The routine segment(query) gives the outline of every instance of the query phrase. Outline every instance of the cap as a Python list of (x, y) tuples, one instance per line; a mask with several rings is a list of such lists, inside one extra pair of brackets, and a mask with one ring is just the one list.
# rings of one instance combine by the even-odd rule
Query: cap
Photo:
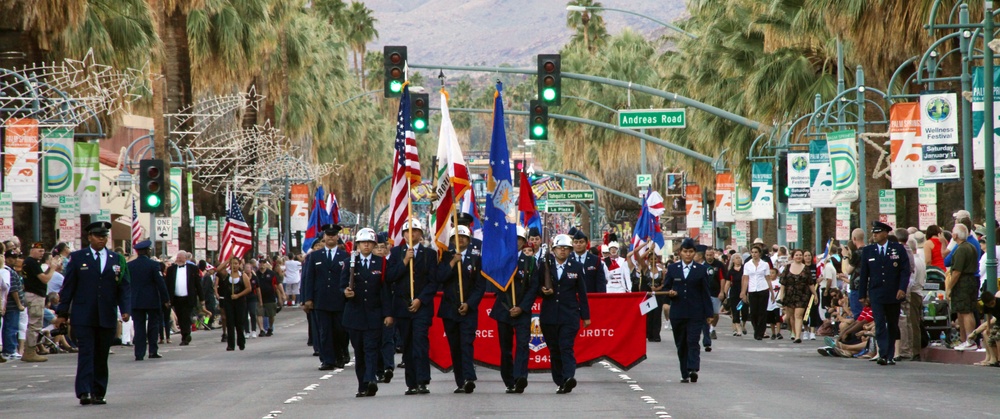
[(527, 239), (527, 235), (524, 227), (523, 227), (519, 225), (516, 228), (516, 233), (519, 238)]
[(463, 212), (458, 215), (458, 224), (461, 225), (469, 226), (473, 224), (474, 222), (474, 217), (470, 214)]
[(44, 243), (40, 242), (36, 242), (32, 244), (31, 249), (45, 249)]
[(150, 240), (143, 240), (134, 245), (133, 248), (135, 250), (142, 250), (147, 249), (151, 247), (152, 243)]
[(572, 247), (572, 239), (569, 235), (565, 234), (559, 234), (554, 238), (553, 243), (553, 247)]
[(696, 249), (696, 246), (694, 240), (690, 238), (685, 238), (682, 242), (680, 247), (682, 250), (687, 249), (692, 249), (692, 250)]
[(326, 235), (337, 235), (342, 229), (342, 227), (337, 224), (326, 224), (321, 227), (321, 229), (324, 233)]
[(616, 241), (612, 241), (607, 245), (609, 249), (612, 248), (620, 248), (620, 246), (618, 242)]
[(874, 221), (870, 224), (872, 225), (871, 231), (872, 233), (883, 232), (888, 232), (892, 231), (892, 228), (888, 225), (884, 223), (878, 221)]
[(753, 242), (753, 244), (764, 244), (764, 242), (762, 238), (758, 237)]
[(697, 253), (704, 253), (707, 251), (708, 247), (709, 246), (703, 245), (697, 245), (696, 244), (695, 249)]
[(113, 225), (109, 222), (103, 221), (95, 222), (90, 224), (85, 227), (85, 231), (89, 234), (106, 237), (106, 236), (110, 235), (110, 231)]
[(963, 219), (967, 218), (971, 219), (971, 215), (969, 211), (963, 209), (957, 211), (953, 214), (953, 218), (957, 220), (959, 219)]
[(459, 225), (457, 228), (457, 235), (461, 236), (470, 237), (472, 236), (468, 227), (464, 225)]
[(609, 245), (601, 245), (601, 253), (608, 253), (610, 252), (609, 247)]
[(571, 236), (572, 240), (587, 240), (588, 236), (582, 231), (574, 227), (571, 227), (568, 233), (569, 236)]
[(374, 230), (370, 228), (361, 228), (357, 233), (355, 237), (355, 242), (361, 243), (362, 242), (377, 242), (376, 234)]
[(15, 258), (20, 256), (21, 255), (20, 251), (19, 251), (15, 249), (10, 249), (12, 250), (7, 250), (5, 253), (5, 258)]
[(381, 244), (389, 242), (388, 241), (388, 233), (386, 232), (379, 232), (376, 237), (377, 243)]
[(408, 221), (403, 225), (402, 229), (404, 232), (407, 230), (411, 229), (411, 225), (412, 225), (412, 229), (423, 231), (423, 227), (420, 221), (416, 219), (411, 219), (413, 220)]
[(528, 237), (541, 237), (540, 230), (536, 227), (530, 227), (528, 230)]

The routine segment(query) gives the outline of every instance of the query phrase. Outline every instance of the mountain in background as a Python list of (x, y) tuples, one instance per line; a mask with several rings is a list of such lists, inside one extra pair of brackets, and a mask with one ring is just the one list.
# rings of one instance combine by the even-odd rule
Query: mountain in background
[[(364, 0), (367, 7), (374, 11), (380, 37), (368, 47), (373, 50), (381, 50), (384, 45), (407, 45), (409, 62), (424, 64), (459, 65), (493, 65), (508, 64), (518, 67), (533, 67), (536, 53), (557, 53), (572, 37), (573, 31), (566, 27), (566, 1), (560, 0)], [(603, 1), (603, 6), (623, 9), (650, 16), (665, 22), (672, 22), (687, 15), (684, 0), (638, 0), (634, 1)], [(609, 34), (617, 34), (626, 26), (654, 37), (664, 34), (669, 30), (650, 20), (615, 11), (602, 11)]]

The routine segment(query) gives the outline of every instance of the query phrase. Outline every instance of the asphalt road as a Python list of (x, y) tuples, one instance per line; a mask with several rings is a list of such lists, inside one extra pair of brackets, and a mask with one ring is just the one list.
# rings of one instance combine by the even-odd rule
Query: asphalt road
[[(34, 365), (13, 360), (0, 365), (0, 418), (59, 418), (118, 417), (165, 418), (206, 417), (224, 418), (435, 417), (658, 418), (737, 418), (861, 418), (884, 417), (929, 418), (954, 417), (999, 417), (1000, 368), (903, 362), (894, 367), (881, 367), (867, 361), (823, 358), (815, 353), (819, 340), (796, 345), (786, 340), (758, 342), (721, 333), (711, 353), (704, 354), (700, 379), (697, 384), (681, 384), (670, 331), (663, 331), (663, 343), (649, 343), (647, 360), (627, 372), (606, 364), (578, 369), (579, 386), (570, 395), (558, 395), (548, 373), (532, 374), (525, 395), (506, 395), (498, 372), (481, 367), (477, 389), (472, 395), (453, 394), (453, 376), (432, 369), (431, 395), (405, 396), (400, 370), (390, 384), (382, 384), (375, 398), (355, 398), (356, 381), (352, 367), (332, 375), (317, 370), (318, 362), (306, 345), (305, 316), (296, 308), (280, 312), (274, 337), (249, 339), (246, 351), (226, 352), (217, 332), (196, 332), (191, 346), (164, 345), (161, 349), (164, 359), (135, 362), (130, 347), (115, 347), (111, 360), (111, 381), (106, 406), (79, 406), (72, 391), (76, 355), (52, 355), (49, 362)], [(720, 332), (730, 327), (724, 320)]]

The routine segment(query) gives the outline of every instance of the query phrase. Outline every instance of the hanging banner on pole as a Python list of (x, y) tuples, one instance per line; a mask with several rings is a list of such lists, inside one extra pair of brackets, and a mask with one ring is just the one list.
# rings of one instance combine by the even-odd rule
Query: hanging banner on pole
[(688, 233), (688, 237), (698, 238), (704, 217), (704, 212), (702, 200), (701, 189), (699, 185), (691, 184), (685, 187), (686, 195), (685, 194), (686, 209), (686, 226)]
[[(957, 94), (952, 92), (929, 92), (921, 92), (920, 99), (920, 114), (922, 153), (922, 178), (930, 182), (939, 182), (958, 181), (960, 174), (958, 117), (957, 108)], [(973, 116), (973, 127), (977, 126), (975, 122), (975, 110)], [(975, 128), (972, 134), (976, 135)]]
[(923, 172), (920, 103), (914, 102), (894, 103), (890, 109), (890, 160), (891, 184), (894, 189), (916, 188)]
[(99, 157), (100, 147), (97, 142), (91, 143), (74, 143), (74, 182), (75, 194), (78, 199), (80, 214), (100, 214), (100, 166)]
[(0, 192), (0, 241), (5, 241), (14, 237), (13, 206), (13, 202), (12, 193), (8, 192)]
[(788, 200), (788, 213), (808, 213), (812, 211), (810, 192), (809, 152), (788, 152), (787, 159), (788, 187), (790, 192)]
[(194, 216), (194, 223), (195, 239), (194, 248), (196, 249), (206, 249), (206, 243), (207, 217), (203, 216)]
[(77, 196), (64, 196), (59, 198), (60, 204), (57, 212), (58, 222), (58, 233), (60, 241), (64, 241), (72, 243), (75, 248), (81, 248), (82, 240), (80, 215)]
[(851, 204), (847, 202), (841, 202), (836, 204), (836, 240), (842, 241), (846, 241), (850, 239), (850, 228), (851, 208)]
[(33, 203), (38, 201), (38, 162), (39, 142), (38, 121), (30, 118), (11, 118), (6, 121), (3, 152), (4, 166), (3, 191), (12, 193), (13, 202), (24, 203)]
[(732, 227), (733, 246), (738, 249), (740, 247), (748, 246), (749, 242), (749, 235), (750, 221), (736, 221)]
[(75, 194), (74, 183), (74, 155), (73, 130), (64, 128), (42, 128), (40, 132), (43, 152), (42, 159), (42, 192), (43, 198), (42, 203), (44, 207), (53, 208), (59, 208), (59, 196), (71, 196)]
[(736, 178), (735, 187), (735, 198), (734, 217), (736, 221), (749, 221), (753, 220), (752, 207), (752, 201), (750, 191), (742, 180)]
[(193, 175), (190, 171), (186, 173), (186, 180), (188, 209), (189, 221), (193, 221), (195, 219), (194, 210), (194, 204), (195, 202), (193, 196)]
[(270, 249), (271, 253), (278, 252), (279, 250), (279, 232), (277, 227), (269, 227), (269, 235)]
[(798, 219), (801, 216), (797, 214), (788, 214), (786, 221), (786, 242), (799, 244)]
[(179, 239), (179, 229), (182, 222), (182, 214), (181, 212), (182, 206), (181, 183), (183, 174), (181, 168), (171, 168), (169, 172), (170, 196), (170, 217), (173, 221), (173, 230), (171, 239), (175, 240)]
[(215, 220), (208, 220), (207, 223), (206, 243), (207, 245), (206, 249), (213, 252), (218, 251), (219, 247), (219, 221)]
[(813, 208), (832, 208), (836, 206), (831, 200), (831, 196), (833, 183), (831, 172), (827, 140), (814, 140), (810, 142), (809, 162), (810, 182), (810, 200)]
[(731, 222), (735, 221), (734, 212), (734, 193), (735, 185), (732, 173), (719, 173), (716, 177), (716, 182), (715, 193), (716, 197), (715, 201), (716, 205), (715, 209), (716, 219), (717, 222)]
[(752, 213), (753, 219), (774, 219), (773, 193), (774, 189), (773, 176), (773, 164), (769, 162), (754, 162), (752, 166), (751, 191), (752, 205)]
[(308, 203), (310, 194), (308, 185), (302, 184), (292, 184), (290, 194), (290, 230), (295, 231), (306, 231), (308, 227), (309, 210)]
[(859, 198), (856, 134), (854, 130), (844, 130), (826, 134), (829, 150), (831, 173), (833, 180), (833, 185), (831, 196), (832, 202), (853, 202)]
[[(973, 152), (974, 170), (981, 170), (985, 169), (985, 135), (983, 131), (984, 121), (984, 67), (975, 67), (973, 71), (972, 84), (972, 118)], [(994, 67), (994, 88), (1000, 86), (1000, 68)], [(1000, 147), (995, 147), (994, 152), (994, 166), (1000, 166)], [(1000, 95), (994, 94), (994, 111), (1000, 110)], [(1000, 142), (1000, 135), (994, 134), (993, 139), (994, 143)], [(921, 92), (921, 105), (923, 108), (924, 94), (929, 92)], [(957, 169), (954, 174), (957, 178), (959, 172)], [(958, 141), (956, 133), (955, 144)]]

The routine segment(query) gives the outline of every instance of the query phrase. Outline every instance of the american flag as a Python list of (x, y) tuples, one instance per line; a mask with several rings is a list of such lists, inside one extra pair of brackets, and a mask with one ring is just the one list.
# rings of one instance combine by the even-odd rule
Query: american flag
[(390, 243), (398, 244), (404, 241), (402, 227), (409, 217), (408, 196), (411, 187), (421, 182), (421, 174), (417, 146), (414, 133), (411, 128), (410, 99), (408, 86), (404, 85), (397, 117), (397, 130), (395, 140), (394, 164), (393, 169), (389, 227), (388, 231)]
[(281, 255), (285, 255), (287, 254), (287, 250), (286, 243), (284, 239), (282, 239), (279, 252), (280, 252)]
[(139, 220), (138, 215), (135, 197), (133, 196), (132, 208), (131, 237), (133, 247), (141, 240), (142, 236), (142, 227)]
[(246, 222), (239, 206), (235, 193), (227, 193), (227, 200), (229, 204), (226, 221), (222, 233), (222, 243), (223, 247), (221, 253), (220, 262), (225, 261), (234, 256), (241, 259), (252, 246), (252, 233), (250, 228)]

